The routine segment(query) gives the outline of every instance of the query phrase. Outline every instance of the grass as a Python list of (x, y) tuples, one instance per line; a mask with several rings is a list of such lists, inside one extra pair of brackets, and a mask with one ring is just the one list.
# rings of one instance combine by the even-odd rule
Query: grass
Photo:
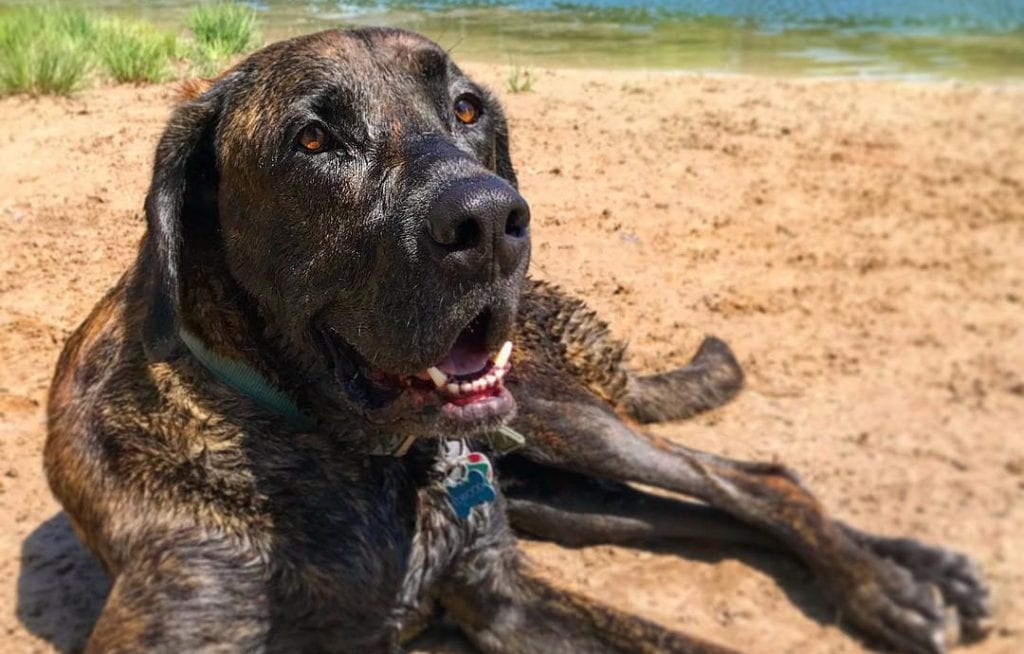
[(231, 57), (246, 52), (259, 43), (260, 37), (256, 27), (255, 13), (249, 7), (231, 2), (216, 2), (197, 6), (187, 16), (186, 23), (194, 36), (193, 63), (205, 75)]
[(0, 95), (19, 93), (67, 95), (95, 82), (141, 83), (160, 82), (175, 76), (183, 69), (206, 75), (216, 72), (230, 57), (243, 53), (259, 44), (254, 11), (241, 5), (220, 2), (196, 7), (188, 16), (187, 23), (194, 37), (186, 40), (143, 21), (113, 16), (101, 16), (83, 9), (50, 5), (22, 7), (0, 11)]
[(81, 45), (94, 39), (94, 26), (85, 11), (72, 9), (55, 12), (42, 7), (29, 7), (4, 13), (0, 18), (0, 93), (13, 93), (17, 92), (67, 94), (80, 87), (91, 63)]
[(529, 69), (521, 67), (520, 65), (513, 63), (506, 81), (506, 87), (511, 94), (531, 92), (536, 78)]
[[(17, 48), (5, 52), (4, 59), (0, 63), (0, 93), (10, 93), (53, 94), (66, 95), (79, 88), (89, 63), (81, 57), (72, 44), (65, 41), (52, 41), (28, 47), (18, 44)], [(6, 50), (8, 41), (4, 41), (1, 46)]]
[(178, 51), (178, 39), (172, 34), (162, 32), (146, 24), (127, 24), (122, 21), (113, 21), (103, 27), (104, 37), (98, 42), (97, 53), (104, 70), (111, 79), (118, 82), (161, 82), (173, 76), (172, 64), (176, 60)]

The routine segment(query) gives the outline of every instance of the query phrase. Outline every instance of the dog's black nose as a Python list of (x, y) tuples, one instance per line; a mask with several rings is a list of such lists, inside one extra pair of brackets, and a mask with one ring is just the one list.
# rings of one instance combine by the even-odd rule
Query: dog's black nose
[(431, 240), (443, 254), (442, 265), (455, 273), (469, 275), (488, 274), (496, 264), (499, 275), (510, 275), (528, 253), (530, 212), (525, 199), (503, 179), (493, 176), (459, 180), (440, 193), (433, 202), (427, 216), (427, 229)]

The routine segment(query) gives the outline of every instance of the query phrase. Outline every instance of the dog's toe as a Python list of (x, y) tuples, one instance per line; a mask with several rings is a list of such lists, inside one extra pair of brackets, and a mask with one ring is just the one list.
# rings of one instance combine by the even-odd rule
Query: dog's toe
[(955, 644), (959, 638), (959, 618), (956, 610), (947, 613), (940, 590), (930, 584), (917, 581), (910, 572), (893, 562), (882, 559), (872, 559), (867, 574), (845, 594), (841, 602), (841, 615), (872, 637), (899, 651), (911, 654), (944, 654), (949, 646)]
[(905, 569), (918, 582), (931, 584), (939, 590), (944, 604), (954, 610), (960, 622), (963, 640), (976, 640), (984, 637), (992, 627), (991, 615), (990, 592), (978, 567), (972, 559), (960, 553), (925, 544), (913, 539), (899, 538), (884, 538), (860, 533), (855, 538), (877, 556), (883, 558)]

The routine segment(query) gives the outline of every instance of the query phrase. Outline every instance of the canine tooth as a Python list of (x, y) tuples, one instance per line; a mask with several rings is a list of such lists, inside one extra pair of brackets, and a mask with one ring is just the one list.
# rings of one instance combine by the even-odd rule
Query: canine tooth
[(457, 383), (448, 383), (446, 387), (449, 394), (454, 395), (458, 395), (460, 392), (460, 385)]
[(435, 384), (436, 388), (440, 389), (444, 388), (447, 382), (447, 375), (436, 367), (432, 366), (427, 369), (427, 373)]
[(493, 362), (496, 368), (503, 368), (509, 360), (513, 347), (512, 341), (506, 341), (501, 348), (497, 355), (494, 357)]

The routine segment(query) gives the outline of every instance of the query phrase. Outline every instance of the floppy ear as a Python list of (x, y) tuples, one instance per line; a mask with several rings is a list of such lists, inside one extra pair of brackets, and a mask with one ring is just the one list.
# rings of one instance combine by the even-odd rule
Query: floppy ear
[(132, 293), (147, 307), (142, 326), (142, 338), (147, 356), (152, 360), (164, 360), (174, 355), (180, 344), (178, 334), (183, 248), (191, 235), (217, 228), (217, 186), (219, 177), (214, 146), (214, 137), (227, 86), (227, 80), (223, 80), (213, 87), (174, 111), (157, 147), (152, 180), (145, 202), (147, 232), (137, 267)]

